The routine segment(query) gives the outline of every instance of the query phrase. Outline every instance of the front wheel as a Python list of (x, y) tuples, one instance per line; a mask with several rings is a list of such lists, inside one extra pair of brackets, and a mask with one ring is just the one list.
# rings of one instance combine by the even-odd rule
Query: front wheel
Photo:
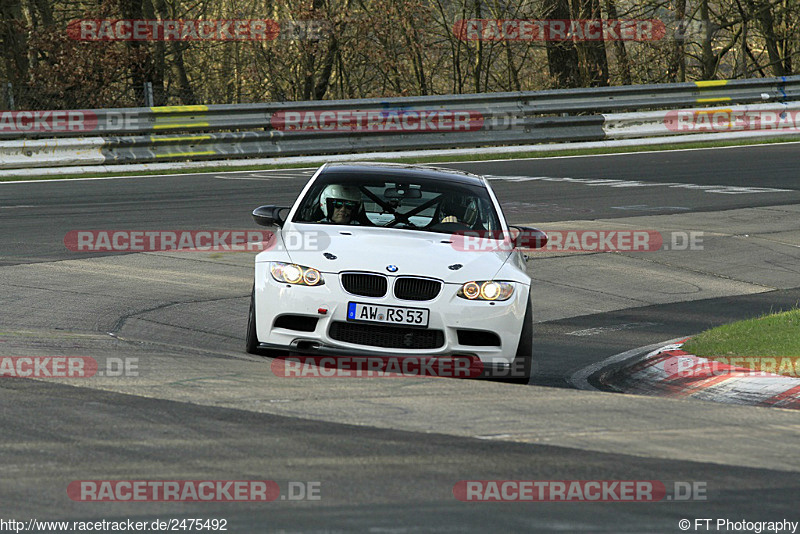
[(255, 289), (254, 286), (251, 295), (248, 318), (248, 322), (245, 347), (247, 353), (252, 354), (259, 354), (259, 342), (257, 336), (256, 326), (255, 303), (254, 297), (255, 293)]
[(511, 371), (507, 381), (511, 383), (524, 384), (528, 384), (532, 373), (533, 345), (533, 327), (532, 306), (529, 298), (524, 317), (524, 321), (514, 361), (513, 360)]

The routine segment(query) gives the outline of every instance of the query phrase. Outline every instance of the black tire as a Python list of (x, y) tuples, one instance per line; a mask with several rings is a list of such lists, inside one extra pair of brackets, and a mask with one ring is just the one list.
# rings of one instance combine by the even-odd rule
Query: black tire
[(254, 295), (255, 289), (253, 285), (250, 303), (248, 318), (248, 322), (245, 347), (247, 353), (256, 355), (261, 353), (259, 350), (259, 342), (257, 337), (256, 324), (255, 308)]
[(530, 380), (532, 372), (533, 348), (533, 327), (532, 306), (529, 298), (527, 305), (522, 329), (514, 362), (513, 361), (511, 372), (507, 382), (519, 384), (528, 384)]

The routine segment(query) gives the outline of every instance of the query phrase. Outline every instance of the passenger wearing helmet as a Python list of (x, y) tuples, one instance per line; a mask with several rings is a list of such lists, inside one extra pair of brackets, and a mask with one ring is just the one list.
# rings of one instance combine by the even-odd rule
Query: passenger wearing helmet
[(319, 206), (325, 217), (322, 221), (336, 224), (350, 224), (357, 215), (361, 207), (361, 192), (357, 187), (337, 184), (333, 184), (326, 187), (323, 191), (320, 197)]

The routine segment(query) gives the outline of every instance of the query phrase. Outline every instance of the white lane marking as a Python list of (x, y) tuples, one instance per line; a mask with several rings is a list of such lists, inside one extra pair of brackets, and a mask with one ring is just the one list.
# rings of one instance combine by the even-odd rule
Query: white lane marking
[(566, 177), (485, 175), (487, 179), (515, 182), (540, 181), (581, 184), (582, 185), (620, 188), (639, 187), (664, 187), (681, 189), (698, 190), (708, 193), (723, 194), (739, 194), (770, 193), (791, 192), (795, 190), (761, 187), (751, 187), (716, 185), (709, 185), (689, 184), (670, 182), (647, 182), (611, 179), (583, 179)]
[(649, 322), (635, 322), (633, 323), (627, 323), (579, 330), (566, 333), (566, 335), (578, 336), (580, 337), (596, 335), (611, 332), (651, 326), (661, 325), (663, 323)]
[[(768, 143), (758, 143), (738, 145), (688, 148), (674, 149), (676, 148), (669, 148), (658, 150), (642, 150), (626, 152), (620, 152), (597, 154), (586, 154), (532, 157), (491, 159), (483, 160), (461, 161), (452, 161), (440, 162), (435, 165), (456, 165), (464, 163), (499, 163), (513, 161), (533, 161), (543, 159), (568, 159), (602, 157), (630, 156), (676, 152), (702, 151), (735, 149), (750, 148), (758, 148), (796, 144), (800, 144), (800, 141), (784, 141), (786, 142)], [(565, 144), (565, 149), (570, 149), (569, 144)], [(647, 145), (632, 145), (633, 148)], [(536, 151), (536, 149), (532, 149), (529, 151)]]
[(253, 177), (268, 178), (272, 178), (276, 177), (287, 178), (295, 178), (309, 176), (313, 175), (314, 171), (300, 171), (296, 172), (283, 170), (284, 171), (271, 171), (253, 172), (248, 175)]
[(659, 206), (637, 205), (629, 205), (627, 206), (612, 206), (611, 209), (634, 211), (652, 211), (675, 210), (679, 211), (686, 210), (692, 210), (688, 207), (674, 206)]
[(269, 181), (271, 178), (252, 177), (242, 176), (243, 177), (235, 176), (227, 176), (215, 175), (214, 178), (226, 180), (242, 180), (265, 181)]
[(604, 368), (632, 357), (638, 354), (645, 355), (661, 347), (675, 343), (684, 339), (686, 336), (666, 341), (656, 343), (646, 346), (632, 349), (628, 351), (614, 355), (599, 362), (595, 363), (576, 372), (569, 378), (569, 382), (578, 389), (585, 390), (598, 391), (598, 388), (596, 388), (589, 383), (588, 378), (595, 373)]
[(268, 181), (272, 179), (291, 179), (306, 178), (313, 174), (313, 170), (312, 172), (285, 173), (274, 172), (276, 173), (254, 173), (244, 176), (236, 176), (214, 175), (214, 178), (230, 180), (245, 180)]
[(504, 440), (512, 437), (512, 434), (492, 434), (488, 435), (477, 435), (473, 437), (483, 440)]
[[(207, 176), (211, 173), (203, 171), (202, 167), (198, 167), (198, 170), (191, 172), (142, 175), (109, 176), (103, 177), (87, 177), (65, 178), (48, 178), (36, 180), (2, 180), (2, 174), (0, 174), (0, 185), (6, 184), (35, 183), (63, 182), (84, 181), (107, 180), (127, 179), (136, 178), (152, 178), (181, 177), (203, 175)], [(238, 171), (223, 171), (227, 174), (253, 173), (253, 170), (240, 170)], [(102, 169), (87, 169), (86, 172), (110, 172), (110, 171)], [(306, 171), (300, 171), (309, 175), (316, 173), (316, 168)], [(272, 172), (269, 169), (260, 172)]]
[(28, 208), (32, 208), (37, 206), (29, 205), (14, 205), (12, 206), (0, 206), (0, 209), (9, 209)]

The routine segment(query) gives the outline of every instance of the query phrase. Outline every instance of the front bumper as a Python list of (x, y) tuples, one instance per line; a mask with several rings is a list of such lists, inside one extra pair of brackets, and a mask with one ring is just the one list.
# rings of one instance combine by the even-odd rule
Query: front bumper
[[(336, 356), (436, 356), (440, 357), (467, 356), (478, 358), (486, 367), (505, 368), (514, 361), (529, 297), (529, 285), (515, 283), (514, 295), (506, 302), (471, 301), (455, 295), (461, 284), (444, 284), (437, 298), (427, 301), (409, 301), (395, 298), (390, 290), (385, 297), (366, 297), (347, 293), (341, 285), (339, 275), (324, 272), (325, 285), (312, 287), (286, 284), (275, 281), (268, 272), (269, 262), (256, 263), (255, 281), (256, 328), (259, 341), (266, 347), (300, 353)], [(433, 348), (383, 347), (370, 345), (368, 340), (360, 339), (358, 343), (351, 343), (330, 337), (333, 323), (347, 324), (347, 307), (349, 302), (429, 309), (428, 332), (416, 331), (427, 336), (438, 329), (442, 334), (442, 344)], [(277, 320), (288, 317), (308, 317), (306, 331), (279, 326), (287, 321), (276, 324)], [(488, 332), (496, 334), (496, 344), (474, 344), (474, 336), (464, 335), (464, 332)], [(367, 325), (371, 328), (399, 328), (379, 323), (357, 323)], [(320, 309), (328, 310), (323, 314)]]

